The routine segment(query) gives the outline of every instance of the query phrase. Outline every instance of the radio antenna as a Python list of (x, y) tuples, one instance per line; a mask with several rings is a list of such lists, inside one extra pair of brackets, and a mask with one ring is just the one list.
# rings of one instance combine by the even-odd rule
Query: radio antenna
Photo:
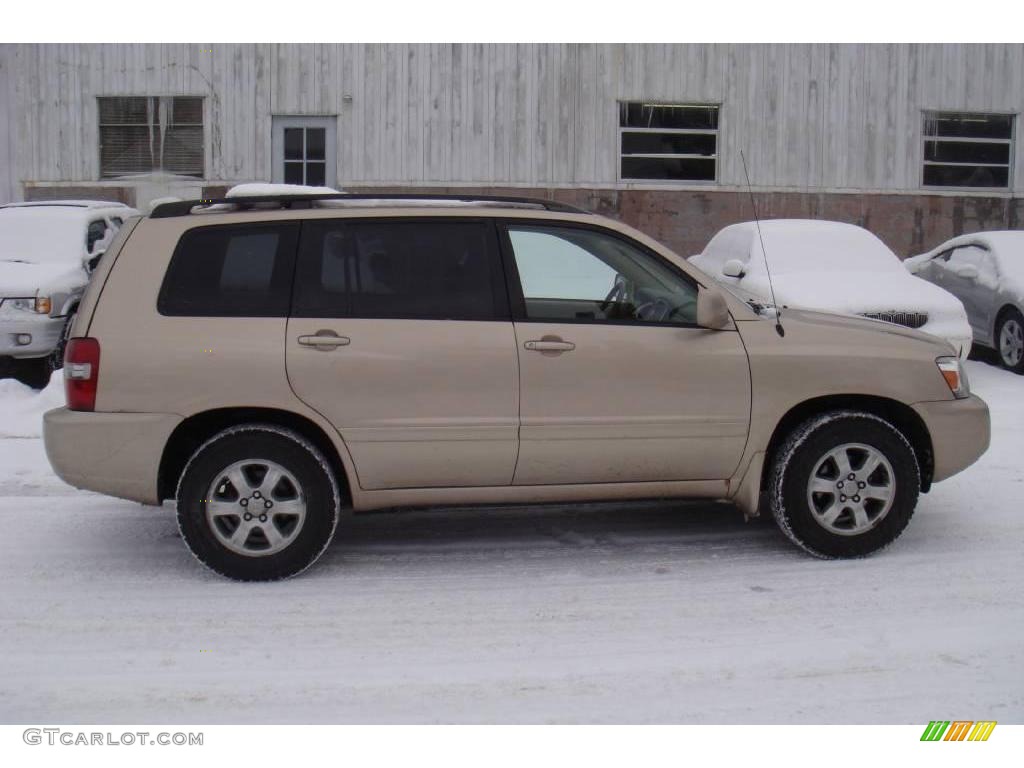
[(740, 154), (756, 227), (764, 259), (766, 274), (768, 279), (771, 296), (771, 300), (776, 312), (776, 320), (775, 329), (780, 337), (784, 337), (785, 331), (781, 323), (781, 308), (778, 304), (775, 297), (773, 284), (768, 263), (768, 257), (761, 230), (755, 199), (752, 190), (744, 154), (741, 149)]

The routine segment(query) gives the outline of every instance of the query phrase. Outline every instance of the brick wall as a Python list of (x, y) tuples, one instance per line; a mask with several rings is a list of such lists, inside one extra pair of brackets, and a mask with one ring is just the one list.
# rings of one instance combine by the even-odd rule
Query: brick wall
[[(1024, 198), (973, 197), (844, 193), (771, 192), (753, 194), (761, 219), (776, 218), (807, 218), (843, 221), (864, 227), (875, 233), (902, 258), (929, 250), (947, 239), (963, 233), (986, 230), (1024, 228)], [(422, 192), (535, 196), (556, 199), (623, 221), (657, 239), (685, 257), (700, 252), (711, 237), (725, 225), (752, 219), (750, 196), (747, 192), (724, 191), (616, 190), (560, 188), (374, 188), (349, 189), (354, 192)]]

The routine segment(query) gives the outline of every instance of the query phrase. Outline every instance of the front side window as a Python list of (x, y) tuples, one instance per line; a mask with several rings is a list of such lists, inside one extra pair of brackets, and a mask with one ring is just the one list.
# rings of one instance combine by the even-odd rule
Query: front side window
[[(993, 259), (988, 251), (978, 245), (967, 245), (958, 247), (952, 250), (946, 262), (947, 269), (956, 275), (977, 273), (975, 278), (991, 285), (995, 284), (998, 276)], [(966, 266), (972, 272), (963, 272)]]
[(95, 220), (88, 224), (86, 239), (86, 249), (88, 253), (92, 253), (97, 244), (101, 242), (106, 238), (108, 228), (105, 221), (101, 220)]
[(444, 320), (487, 320), (508, 318), (507, 302), (492, 223), (484, 221), (398, 221), (352, 222), (327, 220), (306, 222), (296, 280), (293, 315), (303, 317), (345, 317)]
[(132, 97), (99, 97), (100, 174), (104, 179), (136, 174), (163, 173), (196, 177), (204, 176), (203, 97)]
[(597, 321), (684, 324), (695, 324), (697, 289), (695, 284), (647, 252), (621, 238), (590, 229), (531, 225), (507, 227), (522, 290), (526, 319), (556, 322), (592, 322)]
[(925, 112), (923, 120), (923, 186), (940, 187), (1007, 189), (1010, 185), (1010, 173), (1013, 155), (1014, 131), (1014, 119), (1013, 115), (952, 112)]
[(182, 236), (174, 252), (159, 294), (158, 309), (162, 315), (209, 317), (287, 317), (299, 225), (256, 224), (243, 226), (208, 226), (191, 229)]
[(620, 162), (620, 179), (630, 180), (713, 181), (717, 179), (717, 148), (719, 107), (715, 105), (674, 104), (637, 102), (621, 102), (619, 106)]

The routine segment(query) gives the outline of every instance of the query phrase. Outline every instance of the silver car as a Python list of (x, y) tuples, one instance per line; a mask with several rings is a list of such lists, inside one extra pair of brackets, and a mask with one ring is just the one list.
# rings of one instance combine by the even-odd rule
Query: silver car
[(1019, 374), (1024, 374), (1024, 255), (1024, 231), (992, 231), (959, 236), (948, 241), (929, 252), (906, 260), (904, 264), (910, 272), (945, 289), (960, 299), (966, 309), (976, 344), (995, 349), (1003, 366)]

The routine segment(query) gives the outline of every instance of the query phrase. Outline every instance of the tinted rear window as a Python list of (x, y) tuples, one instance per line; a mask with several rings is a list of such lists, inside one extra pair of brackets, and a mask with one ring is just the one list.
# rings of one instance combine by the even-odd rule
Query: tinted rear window
[(485, 320), (508, 317), (507, 302), (493, 224), (489, 221), (430, 221), (306, 221), (296, 280), (296, 291), (293, 315), (308, 317), (340, 317)]
[(176, 248), (159, 294), (158, 310), (161, 314), (174, 316), (287, 317), (290, 291), (299, 226), (295, 224), (260, 225), (199, 227), (185, 232)]

